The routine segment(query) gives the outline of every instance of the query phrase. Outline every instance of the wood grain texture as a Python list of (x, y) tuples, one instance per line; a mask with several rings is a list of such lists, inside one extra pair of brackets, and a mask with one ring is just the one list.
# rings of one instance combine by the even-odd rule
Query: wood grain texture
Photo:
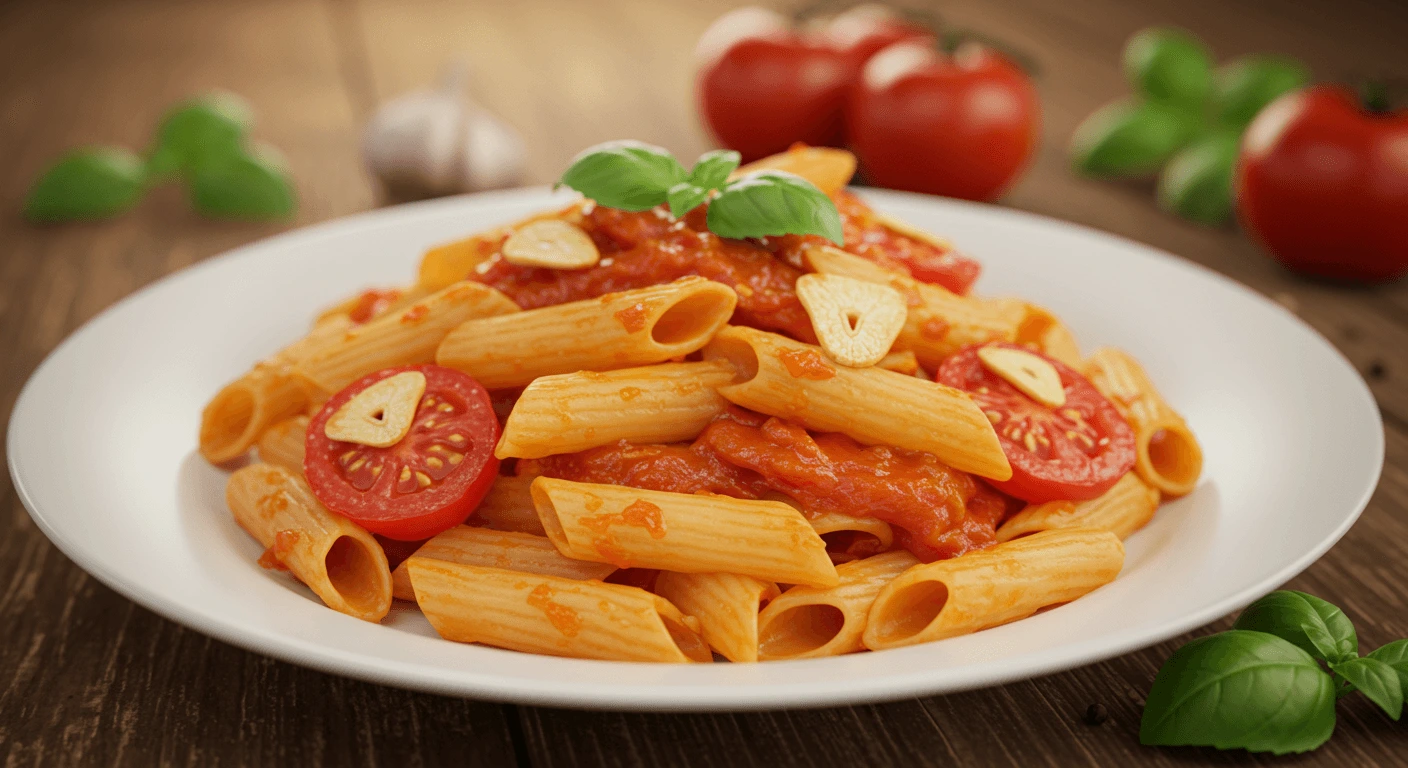
[[(358, 160), (359, 125), (379, 101), (432, 80), (447, 56), (462, 55), (472, 67), (474, 97), (522, 131), (529, 146), (528, 182), (551, 181), (577, 149), (597, 141), (632, 135), (689, 157), (710, 146), (693, 112), (689, 53), (700, 30), (734, 2), (373, 0), (237, 0), (44, 3), (36, 1), (0, 4), (0, 143), (11, 163), (0, 183), (0, 410), (5, 420), (27, 375), (65, 335), (108, 305), (164, 274), (281, 229), (366, 209), (380, 199)], [(880, 705), (793, 712), (697, 715), (589, 713), (456, 700), (354, 682), (278, 662), (205, 638), (141, 609), (91, 579), (51, 546), (22, 510), (6, 473), (0, 484), (0, 754), (8, 765), (440, 765), (628, 766), (975, 765), (1279, 764), (1408, 765), (1408, 731), (1356, 696), (1341, 703), (1335, 738), (1314, 755), (1277, 759), (1211, 751), (1142, 749), (1135, 738), (1143, 697), (1160, 662), (1187, 637), (1083, 669), (988, 690)], [(1356, 622), (1364, 649), (1408, 634), (1408, 283), (1363, 290), (1306, 282), (1281, 271), (1234, 229), (1208, 229), (1173, 219), (1154, 208), (1150, 183), (1098, 183), (1069, 174), (1064, 149), (1075, 123), (1097, 106), (1127, 92), (1117, 62), (1123, 39), (1148, 23), (1175, 23), (1196, 31), (1224, 58), (1250, 51), (1278, 51), (1301, 57), (1323, 78), (1374, 73), (1408, 74), (1408, 11), (1400, 2), (1242, 0), (1215, 4), (1170, 0), (947, 0), (934, 5), (952, 25), (989, 31), (1041, 61), (1043, 151), (1005, 203), (1148, 242), (1228, 275), (1292, 307), (1366, 374), (1388, 424), (1387, 463), (1380, 486), (1360, 521), (1330, 553), (1290, 584), (1340, 604)], [(162, 189), (120, 220), (88, 225), (36, 228), (16, 216), (29, 183), (51, 157), (75, 144), (109, 142), (140, 149), (165, 105), (211, 86), (232, 89), (249, 99), (260, 117), (255, 134), (287, 155), (301, 198), (300, 214), (290, 225), (219, 224), (195, 217), (176, 189)], [(1092, 703), (1109, 713), (1098, 726), (1083, 721)], [(1193, 635), (1224, 629), (1228, 618)]]

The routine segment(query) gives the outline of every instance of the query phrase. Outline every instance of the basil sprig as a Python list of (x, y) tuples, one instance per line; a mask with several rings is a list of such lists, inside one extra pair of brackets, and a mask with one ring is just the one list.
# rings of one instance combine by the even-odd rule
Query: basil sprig
[(1359, 656), (1357, 635), (1349, 619), (1335, 606), (1319, 598), (1297, 591), (1274, 591), (1242, 611), (1230, 631), (1193, 640), (1176, 651), (1161, 668), (1148, 695), (1141, 724), (1140, 741), (1145, 745), (1204, 746), (1281, 754), (1313, 750), (1329, 739), (1335, 727), (1335, 701), (1357, 690), (1396, 720), (1400, 718), (1408, 685), (1408, 639), (1392, 642), (1365, 656)]
[(711, 199), (705, 221), (711, 233), (730, 238), (753, 238), (785, 234), (820, 235), (840, 245), (844, 239), (838, 212), (829, 197), (810, 182), (794, 174), (771, 170), (746, 175), (733, 181), (727, 180), (740, 163), (740, 153), (721, 149), (703, 154), (689, 172), (665, 149), (636, 141), (614, 141), (591, 147), (579, 154), (558, 182), (605, 206), (630, 211), (642, 211), (668, 204), (671, 216), (678, 218)]

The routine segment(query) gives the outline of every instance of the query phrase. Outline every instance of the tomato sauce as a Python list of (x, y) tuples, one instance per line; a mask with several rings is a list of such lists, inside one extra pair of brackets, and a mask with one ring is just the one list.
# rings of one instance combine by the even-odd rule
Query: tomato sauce
[(608, 484), (679, 493), (705, 492), (747, 499), (761, 499), (770, 489), (759, 475), (726, 462), (705, 445), (635, 445), (622, 441), (616, 444), (604, 446), (573, 454), (562, 454), (519, 462), (519, 474), (539, 474), (582, 482)]

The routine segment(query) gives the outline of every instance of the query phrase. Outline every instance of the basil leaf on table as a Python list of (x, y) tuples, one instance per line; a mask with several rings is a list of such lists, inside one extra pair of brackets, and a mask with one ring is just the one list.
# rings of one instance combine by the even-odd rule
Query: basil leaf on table
[(1218, 225), (1230, 220), (1233, 212), (1232, 178), (1239, 145), (1239, 136), (1230, 132), (1218, 132), (1197, 141), (1176, 153), (1165, 166), (1160, 175), (1157, 191), (1158, 201), (1163, 208), (1185, 218), (1211, 225)]
[(189, 179), (192, 202), (199, 212), (212, 217), (250, 219), (283, 218), (292, 214), (296, 205), (294, 193), (281, 163), (270, 149), (257, 149), (252, 153), (241, 152), (224, 158), (208, 158), (193, 169)]
[(644, 211), (666, 202), (669, 189), (686, 180), (686, 171), (670, 153), (662, 148), (632, 140), (605, 142), (580, 152), (558, 182), (573, 189), (603, 206), (629, 211)]
[(215, 92), (191, 99), (173, 108), (163, 117), (148, 162), (149, 172), (156, 176), (164, 176), (179, 171), (191, 171), (198, 164), (213, 158), (232, 156), (241, 152), (244, 139), (253, 121), (251, 109), (241, 97), (229, 93)]
[(1351, 622), (1338, 607), (1320, 598), (1299, 591), (1281, 590), (1269, 594), (1248, 606), (1238, 617), (1233, 625), (1233, 629), (1258, 631), (1275, 635), (1292, 643), (1314, 657), (1331, 663), (1345, 661), (1358, 655), (1357, 635)]
[(670, 189), (667, 193), (667, 201), (671, 215), (677, 218), (687, 213), (705, 201), (709, 196), (711, 189), (693, 185), (688, 182), (681, 182)]
[(1157, 674), (1146, 703), (1140, 730), (1140, 742), (1147, 745), (1180, 746), (1212, 746), (1220, 749), (1241, 748), (1256, 752), (1269, 751), (1278, 754), (1308, 751), (1327, 741), (1334, 729), (1336, 697), (1332, 680), (1308, 653), (1276, 635), (1244, 630), (1234, 630), (1190, 641), (1171, 656)]
[(26, 200), (23, 214), (33, 222), (53, 222), (106, 218), (125, 211), (139, 201), (144, 191), (147, 176), (142, 160), (132, 152), (121, 148), (93, 147), (73, 151), (57, 161), (42, 175), (32, 188)]
[(741, 163), (741, 154), (731, 150), (714, 150), (704, 154), (697, 160), (688, 177), (688, 183), (707, 190), (721, 188), (727, 181), (729, 176)]
[(1206, 100), (1212, 88), (1212, 59), (1206, 47), (1196, 38), (1182, 30), (1167, 28), (1149, 28), (1136, 33), (1127, 43), (1123, 53), (1125, 73), (1135, 89), (1151, 98), (1189, 108), (1199, 108)]
[(810, 182), (794, 174), (781, 171), (768, 170), (750, 174), (728, 184), (710, 204), (707, 217), (708, 229), (719, 236), (733, 238), (749, 238), (788, 234), (816, 234), (827, 238), (838, 245), (843, 243), (843, 232), (838, 212), (829, 197)]
[(1352, 658), (1339, 663), (1331, 664), (1331, 668), (1382, 709), (1395, 721), (1400, 719), (1404, 703), (1404, 689), (1398, 671), (1387, 663), (1371, 656)]
[(1402, 639), (1387, 644), (1368, 654), (1366, 658), (1372, 658), (1385, 663), (1395, 670), (1400, 678), (1401, 685), (1408, 696), (1408, 639)]
[(1197, 118), (1160, 102), (1135, 100), (1115, 102), (1100, 109), (1085, 119), (1077, 128), (1072, 138), (1071, 149), (1072, 161), (1077, 170), (1088, 175), (1130, 177), (1145, 176), (1157, 172), (1167, 160), (1194, 136), (1200, 126)]
[(1288, 57), (1265, 55), (1249, 55), (1233, 60), (1218, 69), (1214, 77), (1213, 100), (1217, 120), (1227, 127), (1243, 128), (1269, 103), (1285, 93), (1301, 88), (1309, 82), (1310, 74), (1304, 65)]

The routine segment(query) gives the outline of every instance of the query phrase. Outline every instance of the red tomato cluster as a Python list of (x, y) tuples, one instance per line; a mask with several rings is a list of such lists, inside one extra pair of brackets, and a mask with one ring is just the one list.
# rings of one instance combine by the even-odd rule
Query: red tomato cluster
[(974, 44), (961, 47), (951, 57), (939, 51), (930, 30), (907, 22), (877, 6), (861, 6), (803, 31), (794, 28), (780, 14), (752, 6), (720, 17), (701, 38), (697, 49), (699, 111), (722, 145), (739, 151), (746, 162), (783, 151), (796, 142), (853, 148), (868, 179), (879, 186), (987, 201), (1002, 195), (1026, 165), (1036, 148), (1040, 115), (1035, 89), (1026, 74), (1003, 56)]

